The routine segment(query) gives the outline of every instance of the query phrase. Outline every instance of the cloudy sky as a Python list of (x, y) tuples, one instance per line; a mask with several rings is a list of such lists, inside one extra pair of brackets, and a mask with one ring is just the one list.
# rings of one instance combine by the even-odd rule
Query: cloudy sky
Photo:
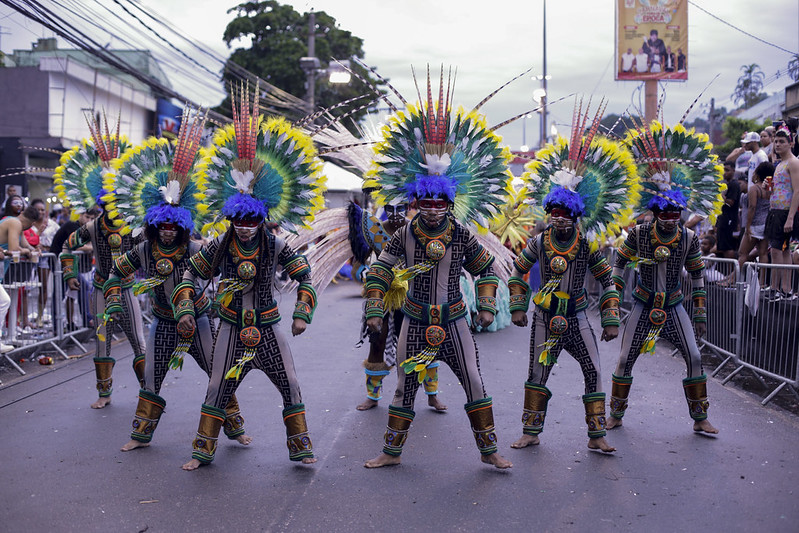
[[(542, 0), (497, 0), (490, 2), (467, 0), (294, 0), (285, 2), (299, 11), (324, 11), (335, 18), (341, 27), (364, 39), (365, 60), (372, 65), (409, 99), (415, 93), (409, 69), (412, 64), (419, 70), (428, 64), (457, 66), (456, 103), (471, 107), (507, 80), (533, 66), (533, 75), (542, 73)], [(790, 82), (785, 70), (791, 55), (777, 47), (799, 52), (799, 2), (795, 0), (772, 0), (760, 3), (741, 0), (695, 0), (689, 3), (689, 81), (661, 83), (666, 122), (676, 122), (694, 99), (719, 74), (691, 116), (705, 112), (712, 96), (718, 106), (735, 107), (730, 97), (743, 64), (757, 63), (765, 75), (767, 93), (781, 92)], [(608, 113), (634, 112), (643, 107), (643, 86), (638, 82), (615, 82), (614, 29), (614, 2), (610, 0), (547, 1), (547, 65), (550, 101), (572, 93), (609, 99)], [(139, 4), (169, 20), (171, 24), (225, 57), (230, 52), (220, 38), (226, 25), (234, 16), (225, 12), (239, 2), (216, 0), (136, 0)], [(533, 107), (532, 93), (541, 83), (526, 75), (498, 94), (484, 109), (491, 126)], [(0, 5), (0, 46), (5, 53), (15, 48), (28, 48), (34, 39), (53, 34)], [(524, 140), (530, 145), (538, 144), (539, 116), (507, 126), (499, 132), (514, 149)], [(182, 93), (208, 106), (218, 103), (220, 93), (217, 86), (203, 86), (191, 80), (173, 79), (173, 84)], [(550, 119), (562, 133), (568, 131), (573, 103), (569, 100), (550, 106)], [(118, 28), (99, 38), (121, 49), (125, 30)], [(173, 43), (202, 62), (208, 60), (184, 43)], [(110, 0), (93, 0), (98, 13), (107, 5), (115, 8)], [(65, 0), (64, 5), (81, 3), (76, 0)], [(207, 63), (212, 70), (218, 70), (218, 65)], [(729, 26), (737, 26), (751, 37)]]

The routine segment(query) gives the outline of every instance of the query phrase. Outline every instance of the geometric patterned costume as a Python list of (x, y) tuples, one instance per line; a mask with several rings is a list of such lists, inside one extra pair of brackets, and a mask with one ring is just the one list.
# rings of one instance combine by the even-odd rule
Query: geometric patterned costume
[[(96, 336), (96, 348), (94, 360), (99, 398), (110, 398), (112, 391), (112, 371), (115, 361), (110, 355), (111, 347), (107, 337), (106, 297), (103, 286), (110, 276), (114, 260), (132, 248), (133, 240), (128, 236), (122, 234), (122, 228), (105, 213), (101, 217), (76, 230), (64, 244), (61, 259), (64, 282), (78, 278), (76, 257), (70, 252), (88, 243), (92, 245), (95, 268), (91, 309), (95, 318)], [(119, 135), (119, 121), (114, 134), (109, 130), (107, 120), (104, 116), (104, 131), (98, 118), (87, 119), (92, 139), (83, 139), (79, 145), (64, 153), (54, 175), (55, 191), (63, 204), (71, 207), (73, 221), (96, 204), (103, 207), (106, 201), (107, 189), (103, 188), (104, 174), (109, 172), (113, 160), (126, 151), (129, 146), (125, 138)], [(121, 280), (121, 292), (113, 297), (122, 312), (122, 327), (133, 351), (133, 368), (139, 382), (143, 383), (145, 347), (140, 308), (130, 289), (133, 283), (133, 275)]]
[[(611, 268), (599, 251), (591, 252), (587, 241), (579, 230), (575, 229), (569, 242), (559, 243), (551, 226), (530, 241), (514, 263), (514, 272), (509, 284), (513, 290), (511, 309), (526, 311), (529, 301), (522, 277), (538, 262), (543, 286), (555, 276), (563, 275), (561, 281), (549, 298), (537, 299), (532, 318), (529, 370), (525, 388), (524, 410), (522, 420), (524, 435), (538, 435), (543, 429), (548, 401), (552, 394), (545, 384), (561, 350), (565, 348), (580, 365), (585, 385), (584, 401), (589, 439), (605, 436), (605, 395), (602, 391), (599, 351), (595, 335), (585, 311), (589, 304), (585, 285), (585, 276), (589, 271), (603, 288), (600, 296), (601, 326), (619, 325), (618, 294), (611, 278)], [(566, 272), (558, 272), (564, 263), (561, 259), (565, 260)]]
[(723, 193), (726, 189), (722, 169), (707, 136), (684, 128), (681, 123), (670, 127), (653, 120), (650, 124), (642, 123), (627, 132), (625, 140), (634, 156), (643, 187), (637, 212), (641, 213), (648, 209), (655, 213), (655, 221), (636, 225), (617, 251), (613, 276), (620, 293), (624, 291), (624, 269), (631, 261), (638, 266), (637, 286), (633, 289), (634, 307), (626, 322), (619, 362), (614, 374), (610, 409), (612, 417), (620, 420), (625, 413), (632, 380), (632, 369), (639, 355), (653, 352), (657, 338), (664, 337), (682, 353), (687, 365), (687, 377), (682, 381), (690, 415), (697, 423), (707, 419), (707, 376), (703, 373), (700, 355), (691, 319), (681, 304), (688, 288), (682, 286), (682, 269), (686, 269), (691, 277), (694, 323), (707, 323), (703, 275), (704, 265), (697, 235), (677, 222), (681, 210), (686, 209), (714, 221), (723, 204)]
[[(242, 379), (254, 368), (263, 371), (280, 392), (284, 405), (283, 417), (286, 425), (290, 460), (297, 461), (314, 456), (305, 421), (304, 408), (290, 348), (284, 335), (277, 325), (280, 319), (274, 284), (276, 268), (280, 265), (292, 279), (299, 282), (298, 296), (302, 298), (313, 293), (313, 288), (307, 283), (310, 278), (310, 268), (304, 258), (286, 246), (282, 239), (263, 230), (248, 250), (231, 231), (213, 240), (189, 259), (189, 266), (173, 296), (178, 316), (195, 311), (180, 303), (196, 299), (196, 287), (200, 279), (209, 280), (219, 274), (223, 280), (232, 278), (244, 269), (255, 269), (247, 288), (235, 292), (230, 300), (219, 303), (218, 314), (221, 320), (213, 348), (213, 365), (203, 407), (197, 436), (194, 441), (192, 457), (205, 464), (213, 460), (219, 431), (225, 420), (227, 407)], [(247, 356), (253, 340), (257, 340), (252, 357), (241, 366), (239, 376), (229, 377), (230, 371)], [(295, 312), (294, 317), (304, 317), (310, 324), (310, 316)], [(214, 269), (215, 256), (218, 264)]]
[[(672, 243), (661, 237), (654, 222), (647, 222), (634, 227), (618, 250), (613, 270), (613, 277), (620, 293), (624, 291), (623, 271), (630, 261), (639, 258), (637, 282), (633, 290), (634, 305), (624, 328), (620, 358), (614, 374), (610, 411), (613, 417), (620, 419), (624, 416), (632, 380), (632, 369), (639, 355), (654, 350), (654, 342), (660, 336), (674, 345), (684, 358), (687, 366), (687, 376), (683, 382), (690, 415), (696, 421), (706, 420), (708, 405), (706, 387), (707, 376), (703, 372), (701, 358), (691, 320), (682, 304), (686, 288), (682, 286), (682, 268), (686, 269), (691, 277), (691, 294), (694, 304), (694, 322), (706, 322), (704, 279), (703, 275), (704, 267), (699, 240), (693, 230), (679, 227)], [(663, 261), (664, 248), (669, 249), (668, 257)]]

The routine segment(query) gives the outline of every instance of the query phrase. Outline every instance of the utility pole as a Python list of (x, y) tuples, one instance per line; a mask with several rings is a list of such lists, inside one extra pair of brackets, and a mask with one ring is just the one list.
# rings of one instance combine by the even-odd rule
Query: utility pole
[(543, 0), (543, 80), (542, 78), (544, 94), (541, 100), (541, 136), (540, 147), (543, 148), (546, 144), (548, 134), (547, 121), (547, 106), (546, 104), (548, 96), (547, 89), (547, 52), (546, 47), (547, 43), (546, 34), (546, 0)]
[(714, 135), (715, 129), (715, 121), (716, 117), (715, 108), (715, 99), (711, 97), (710, 105), (710, 109), (708, 118), (709, 126), (709, 135), (710, 143), (715, 144), (715, 139)]
[(300, 58), (300, 65), (306, 74), (306, 94), (305, 99), (309, 114), (315, 110), (315, 83), (317, 70), (320, 66), (319, 60), (315, 55), (315, 14), (312, 10), (309, 14), (308, 49), (308, 56)]

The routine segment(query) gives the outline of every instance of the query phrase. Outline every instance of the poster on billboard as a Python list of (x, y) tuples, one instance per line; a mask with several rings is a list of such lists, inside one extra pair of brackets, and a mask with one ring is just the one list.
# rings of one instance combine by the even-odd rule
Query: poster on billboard
[(687, 9), (688, 0), (616, 0), (616, 71), (616, 80), (632, 80), (636, 81), (657, 80), (687, 80), (688, 58), (688, 32)]

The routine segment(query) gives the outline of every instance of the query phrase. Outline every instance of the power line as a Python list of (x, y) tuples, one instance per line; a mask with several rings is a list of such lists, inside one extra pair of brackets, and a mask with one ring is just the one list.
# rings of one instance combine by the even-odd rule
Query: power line
[(781, 46), (775, 44), (758, 37), (736, 26), (701, 7), (694, 2), (689, 0), (689, 4), (715, 19), (732, 28), (758, 41), (792, 55), (797, 55), (797, 52), (791, 51), (781, 47)]

